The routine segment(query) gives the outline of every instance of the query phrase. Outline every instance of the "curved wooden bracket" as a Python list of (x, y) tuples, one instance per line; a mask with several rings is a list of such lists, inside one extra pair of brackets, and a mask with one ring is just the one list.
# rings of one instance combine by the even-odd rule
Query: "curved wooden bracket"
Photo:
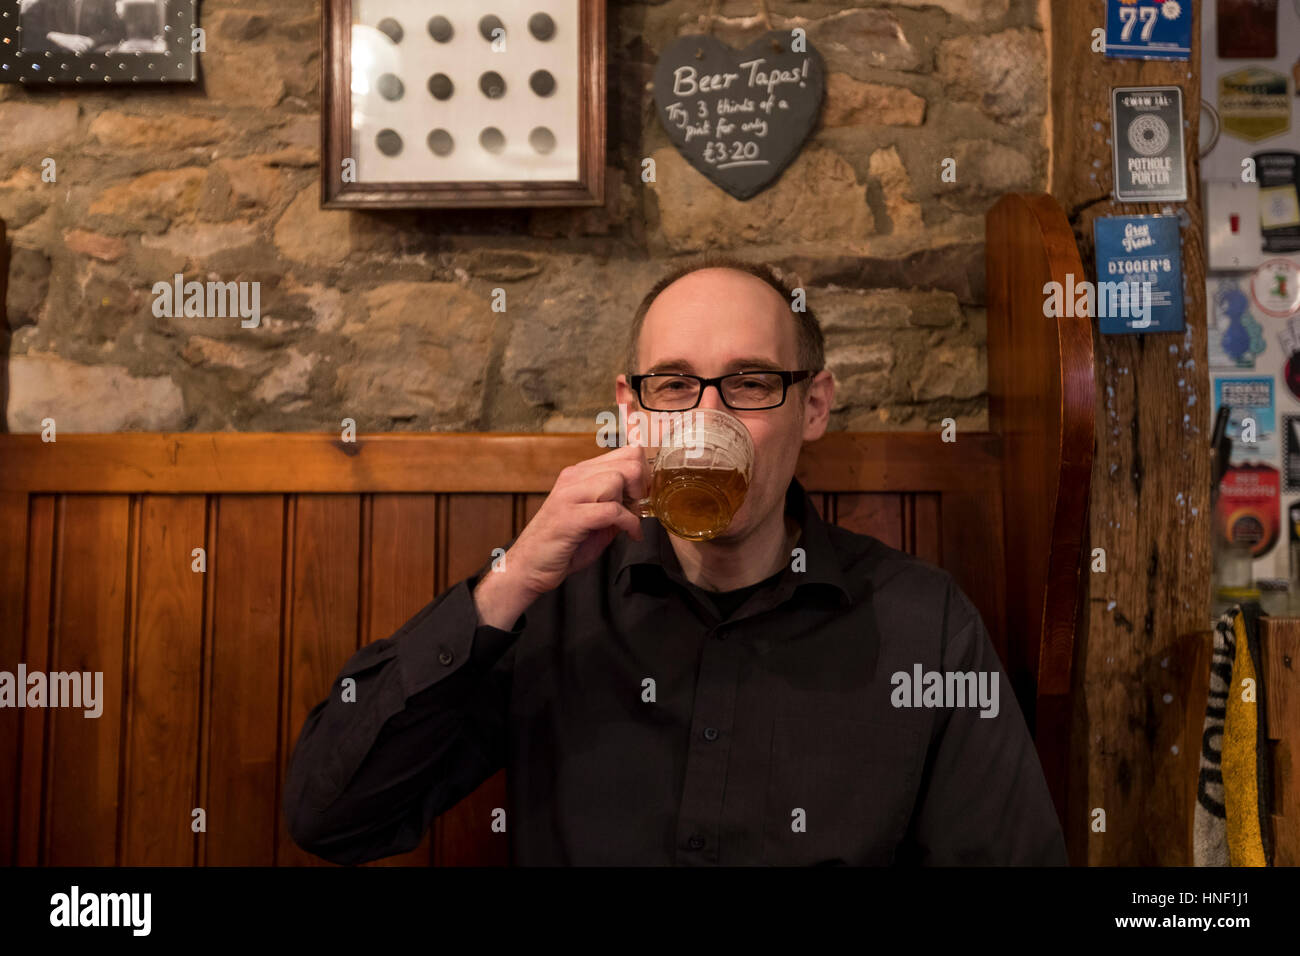
[(1076, 629), (1080, 604), (1094, 440), (1095, 386), (1091, 315), (1045, 316), (1046, 285), (1088, 280), (1069, 221), (1051, 195), (1005, 195), (986, 215), (986, 239), (990, 429), (1002, 436), (1009, 657), (1025, 669), (1012, 677), (1020, 690), (1034, 689), (1023, 702), (1058, 810), (1063, 809), (1069, 744), (1070, 696)]

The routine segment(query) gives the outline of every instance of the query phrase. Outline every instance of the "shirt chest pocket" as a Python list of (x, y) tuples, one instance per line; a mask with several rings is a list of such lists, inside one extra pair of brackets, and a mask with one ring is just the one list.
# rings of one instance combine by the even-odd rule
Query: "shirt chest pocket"
[(875, 722), (833, 718), (784, 716), (774, 718), (763, 820), (763, 862), (768, 865), (889, 865), (908, 824), (916, 794), (916, 769), (922, 758), (919, 731)]

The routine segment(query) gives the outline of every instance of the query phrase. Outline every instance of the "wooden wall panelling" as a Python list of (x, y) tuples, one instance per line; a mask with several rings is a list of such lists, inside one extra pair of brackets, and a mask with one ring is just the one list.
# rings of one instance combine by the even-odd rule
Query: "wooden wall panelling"
[(903, 494), (842, 493), (834, 496), (833, 523), (850, 531), (875, 537), (887, 545), (900, 550), (904, 550), (904, 523)]
[[(362, 585), (362, 644), (389, 637), (438, 595), (437, 568), (438, 496), (427, 494), (383, 494), (363, 496), (368, 517), (363, 551), (365, 561)], [(371, 865), (394, 866), (429, 866), (432, 862), (432, 837), (427, 832), (417, 847), (409, 852), (374, 861)]]
[[(285, 655), (286, 666), (280, 771), (283, 775), (290, 753), (309, 711), (330, 693), (339, 670), (358, 648), (358, 585), (360, 569), (360, 503), (357, 495), (302, 494), (292, 498), (288, 535), (290, 546), (286, 570), (289, 584)], [(333, 865), (300, 849), (289, 836), (282, 814), (278, 816), (277, 865)], [(275, 795), (278, 806), (283, 789), (282, 776)]]
[[(269, 866), (275, 864), (278, 836), (282, 825), (277, 786), (281, 767), (289, 755), (280, 738), (280, 705), (284, 684), (282, 653), (285, 635), (286, 583), (286, 497), (281, 495), (215, 495), (209, 550), (210, 629), (205, 652), (206, 714), (203, 725), (201, 790), (208, 813), (208, 832), (199, 843), (199, 864), (215, 866)], [(300, 724), (287, 730), (290, 748), (301, 728)]]
[(535, 493), (533, 494), (527, 494), (522, 496), (524, 503), (524, 512), (522, 520), (516, 522), (517, 527), (516, 534), (523, 529), (523, 527), (534, 518), (547, 496), (546, 494)]
[(917, 493), (904, 496), (905, 526), (907, 530), (907, 550), (914, 555), (938, 566), (942, 559), (942, 539), (940, 519), (940, 495), (928, 493)]
[[(506, 780), (504, 768), (486, 780), (471, 794), (436, 821), (434, 861), (437, 866), (478, 865), (507, 865), (510, 860)], [(439, 592), (476, 572), (491, 558), (494, 548), (507, 546), (516, 531), (516, 509), (514, 496), (506, 494), (464, 494), (444, 499), (445, 531), (440, 541), (439, 557), (446, 574), (439, 583)], [(507, 832), (503, 834), (490, 832), (494, 808), (507, 809)]]
[[(24, 601), (27, 585), (28, 539), (28, 495), (20, 492), (0, 492), (0, 550), (0, 671), (8, 671), (16, 676), (18, 664), (24, 660)], [(19, 796), (22, 778), (20, 771), (20, 747), (22, 720), (25, 709), (0, 708), (0, 865), (14, 865), (17, 861)], [(16, 693), (25, 694), (25, 688), (17, 687)], [(4, 308), (0, 303), (0, 318)]]
[[(23, 636), (24, 648), (21, 658), (30, 671), (48, 672), (54, 601), (55, 540), (58, 495), (31, 495), (29, 501), (29, 516), (27, 568), (27, 611)], [(21, 713), (18, 796), (17, 864), (25, 866), (34, 866), (44, 862), (45, 789), (47, 760), (46, 746), (51, 710), (23, 709)]]
[(127, 495), (66, 495), (59, 502), (55, 588), (54, 631), (48, 671), (102, 672), (102, 715), (98, 718), (87, 717), (83, 708), (50, 708), (47, 748), (44, 864), (55, 865), (120, 866), (120, 825), (124, 705), (130, 690), (127, 680), (125, 647), (129, 634), (129, 602), (136, 566), (134, 501)]
[(198, 804), (199, 728), (201, 713), (205, 599), (210, 574), (193, 571), (192, 549), (207, 548), (207, 497), (196, 495), (143, 495), (137, 500), (133, 538), (137, 543), (137, 573), (133, 576), (126, 666), (129, 688), (125, 703), (125, 747), (123, 753), (122, 866), (193, 865), (197, 843), (191, 814)]

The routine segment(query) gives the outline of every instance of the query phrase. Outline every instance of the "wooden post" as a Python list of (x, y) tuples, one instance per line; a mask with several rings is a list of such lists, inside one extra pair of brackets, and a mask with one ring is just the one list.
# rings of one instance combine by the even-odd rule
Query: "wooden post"
[(1275, 866), (1300, 866), (1300, 618), (1261, 618), (1262, 682), (1264, 686), (1267, 729), (1270, 753), (1272, 792), (1273, 861)]
[[(1193, 47), (1190, 62), (1111, 59), (1093, 51), (1093, 30), (1104, 27), (1105, 3), (1050, 0), (1052, 166), (1050, 191), (1068, 212), (1090, 281), (1096, 281), (1092, 225), (1098, 216), (1170, 213), (1181, 215), (1187, 334), (1094, 336), (1097, 383), (1096, 444), (1091, 483), (1088, 551), (1104, 549), (1106, 572), (1087, 572), (1087, 601), (1076, 664), (1074, 733), (1076, 780), (1072, 780), (1066, 838), (1075, 865), (1149, 865), (1187, 863), (1185, 841), (1170, 820), (1169, 809), (1186, 804), (1188, 788), (1168, 770), (1185, 763), (1170, 751), (1171, 727), (1185, 721), (1180, 682), (1169, 663), (1179, 656), (1178, 635), (1201, 632), (1210, 624), (1210, 462), (1204, 263), (1198, 157), (1200, 86), (1199, 0), (1193, 0)], [(1183, 88), (1188, 199), (1184, 204), (1123, 204), (1112, 201), (1111, 91), (1112, 87), (1174, 85)], [(1090, 825), (1095, 808), (1105, 810), (1106, 831), (1096, 833)]]

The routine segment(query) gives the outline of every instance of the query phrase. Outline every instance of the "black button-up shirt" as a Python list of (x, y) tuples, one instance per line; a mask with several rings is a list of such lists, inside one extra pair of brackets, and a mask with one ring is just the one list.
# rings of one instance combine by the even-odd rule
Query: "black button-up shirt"
[[(536, 600), (509, 631), (478, 625), (472, 590), (492, 562), (434, 599), (392, 636), (363, 647), (345, 664), (328, 698), (309, 713), (292, 758), (283, 805), (292, 837), (306, 850), (337, 863), (359, 863), (413, 849), (435, 818), (504, 766), (508, 773), (507, 825), (513, 862), (523, 865), (1066, 864), (1062, 834), (1030, 736), (979, 614), (948, 573), (878, 541), (825, 523), (794, 479), (785, 506), (802, 528), (790, 566), (751, 591), (727, 617), (685, 578), (666, 533), (654, 518), (643, 520), (643, 542), (620, 534), (595, 563)], [(961, 706), (898, 685), (927, 672), (982, 674), (997, 685), (997, 707)], [(343, 679), (355, 680), (355, 701), (345, 701)]]

